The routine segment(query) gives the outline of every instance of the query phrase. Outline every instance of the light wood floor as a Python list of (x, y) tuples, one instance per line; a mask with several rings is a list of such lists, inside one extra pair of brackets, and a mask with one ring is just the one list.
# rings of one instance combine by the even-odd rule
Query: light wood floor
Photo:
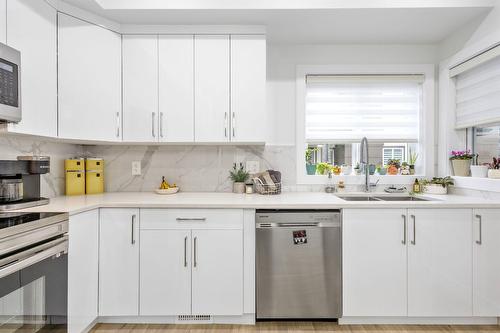
[(422, 326), (414, 325), (410, 326), (398, 325), (363, 325), (339, 326), (334, 323), (300, 322), (264, 322), (259, 323), (255, 326), (229, 325), (147, 325), (140, 324), (99, 324), (93, 328), (92, 333), (220, 333), (285, 333), (338, 332), (361, 333), (438, 333), (444, 332), (449, 333), (500, 333), (500, 326)]

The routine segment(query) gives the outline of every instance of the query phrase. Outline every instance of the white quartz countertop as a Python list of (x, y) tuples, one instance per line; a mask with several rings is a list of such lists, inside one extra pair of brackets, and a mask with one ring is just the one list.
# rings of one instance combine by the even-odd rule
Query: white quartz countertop
[[(455, 195), (422, 195), (422, 197), (432, 199), (431, 201), (345, 201), (333, 194), (314, 192), (291, 192), (273, 196), (224, 193), (198, 192), (182, 192), (171, 195), (159, 195), (154, 193), (140, 192), (118, 192), (94, 195), (74, 196), (64, 196), (52, 198), (50, 204), (22, 210), (23, 211), (52, 212), (66, 212), (74, 214), (98, 208), (126, 207), (135, 208), (242, 208), (265, 209), (331, 209), (354, 208), (500, 208), (500, 200), (489, 200), (478, 197)], [(359, 193), (344, 193), (338, 195), (362, 195)]]

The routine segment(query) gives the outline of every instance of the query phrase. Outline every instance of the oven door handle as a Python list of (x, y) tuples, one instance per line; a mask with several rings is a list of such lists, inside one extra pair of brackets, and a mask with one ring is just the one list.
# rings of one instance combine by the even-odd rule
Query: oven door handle
[(0, 268), (0, 278), (2, 278), (26, 268), (44, 260), (53, 256), (65, 253), (67, 253), (68, 249), (68, 241), (66, 240), (56, 245), (36, 253), (32, 255), (15, 262), (6, 265)]

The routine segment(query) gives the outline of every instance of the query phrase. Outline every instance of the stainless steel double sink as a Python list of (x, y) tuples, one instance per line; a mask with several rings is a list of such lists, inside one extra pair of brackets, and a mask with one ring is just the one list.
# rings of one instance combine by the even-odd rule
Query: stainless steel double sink
[(337, 197), (343, 200), (350, 201), (387, 201), (396, 202), (419, 201), (432, 201), (432, 199), (418, 197), (410, 196), (391, 196), (387, 195), (387, 196), (382, 195), (376, 196), (378, 195), (337, 195)]

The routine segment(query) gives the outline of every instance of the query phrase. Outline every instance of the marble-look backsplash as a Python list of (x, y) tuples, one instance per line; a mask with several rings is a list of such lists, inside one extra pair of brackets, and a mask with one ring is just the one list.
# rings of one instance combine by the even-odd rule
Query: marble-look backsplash
[[(187, 146), (183, 145), (153, 146), (84, 146), (84, 153), (86, 157), (101, 157), (105, 159), (105, 183), (106, 191), (112, 192), (119, 191), (151, 191), (159, 186), (162, 176), (165, 176), (168, 182), (175, 183), (184, 191), (191, 192), (196, 191), (209, 192), (229, 192), (232, 188), (232, 184), (228, 177), (228, 173), (234, 162), (259, 161), (261, 170), (274, 169), (282, 172), (283, 185), (285, 189), (295, 187), (295, 146), (215, 146), (205, 145)], [(141, 161), (142, 175), (138, 176), (131, 176), (131, 165), (133, 161)]]
[(47, 197), (53, 197), (65, 194), (64, 165), (64, 159), (83, 154), (82, 146), (72, 144), (60, 143), (53, 141), (48, 141), (38, 138), (33, 138), (21, 136), (3, 135), (0, 138), (0, 159), (7, 160), (14, 160), (21, 155), (39, 155), (50, 156), (51, 160), (51, 170), (49, 174), (42, 175), (41, 180), (41, 195)]

